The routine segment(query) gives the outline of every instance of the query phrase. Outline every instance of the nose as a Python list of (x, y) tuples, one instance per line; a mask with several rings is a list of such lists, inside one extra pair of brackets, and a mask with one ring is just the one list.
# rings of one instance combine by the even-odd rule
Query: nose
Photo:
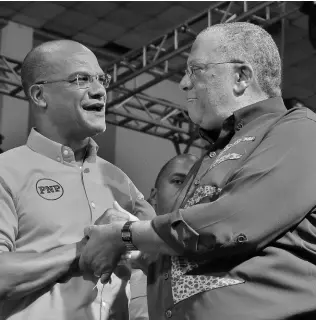
[(190, 78), (186, 73), (181, 80), (179, 86), (181, 90), (186, 91), (191, 90), (193, 87), (192, 82)]
[(100, 100), (100, 99), (104, 97), (106, 98), (106, 90), (105, 88), (98, 80), (94, 79), (93, 80), (90, 85), (89, 92), (89, 96), (92, 98)]

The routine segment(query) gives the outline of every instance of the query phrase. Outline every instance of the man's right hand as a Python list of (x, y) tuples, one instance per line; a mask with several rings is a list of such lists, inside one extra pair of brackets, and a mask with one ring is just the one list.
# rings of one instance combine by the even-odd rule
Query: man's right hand
[(119, 206), (119, 204), (115, 201), (113, 204), (113, 209), (116, 209), (114, 210), (106, 210), (106, 212), (95, 221), (95, 225), (112, 224), (110, 223), (121, 221), (130, 221), (128, 220), (134, 221), (138, 221), (139, 219), (138, 218)]

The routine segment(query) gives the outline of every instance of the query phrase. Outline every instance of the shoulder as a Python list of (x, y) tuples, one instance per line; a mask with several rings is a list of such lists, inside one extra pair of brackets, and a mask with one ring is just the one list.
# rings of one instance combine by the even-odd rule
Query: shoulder
[(101, 172), (105, 174), (106, 176), (112, 180), (116, 180), (116, 181), (121, 183), (126, 182), (130, 182), (130, 180), (126, 173), (118, 167), (111, 163), (98, 156), (97, 157), (97, 164), (100, 168)]
[(17, 147), (4, 152), (0, 154), (0, 171), (7, 170), (11, 169), (10, 168), (18, 170), (24, 164), (30, 161), (27, 160), (32, 152), (28, 147), (24, 145), (24, 146)]
[(11, 189), (15, 189), (15, 186), (22, 183), (23, 178), (28, 172), (29, 162), (30, 164), (29, 155), (33, 152), (26, 146), (21, 146), (9, 150), (4, 152), (0, 156), (0, 184), (5, 187), (5, 186)]
[(275, 128), (277, 132), (281, 133), (282, 131), (284, 140), (289, 140), (290, 138), (295, 140), (299, 140), (309, 138), (313, 138), (316, 133), (316, 115), (313, 111), (309, 109), (304, 107), (305, 108), (295, 108), (291, 109), (280, 118)]

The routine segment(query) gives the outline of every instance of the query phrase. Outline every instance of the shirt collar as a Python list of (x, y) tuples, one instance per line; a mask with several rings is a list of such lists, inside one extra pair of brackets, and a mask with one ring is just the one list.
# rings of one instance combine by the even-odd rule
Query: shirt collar
[[(272, 113), (282, 113), (287, 111), (285, 106), (281, 97), (275, 97), (258, 102), (247, 106), (236, 111), (229, 117), (224, 121), (221, 131), (226, 130), (235, 132), (239, 130), (253, 120), (265, 114)], [(211, 143), (214, 143), (220, 136), (221, 132), (217, 131), (207, 130), (200, 128), (199, 133), (201, 137)]]
[[(41, 134), (34, 128), (32, 128), (27, 141), (27, 145), (30, 149), (51, 159), (61, 163), (75, 163), (75, 158), (73, 150), (69, 147), (61, 144), (49, 139)], [(89, 142), (87, 146), (87, 150), (86, 155), (84, 160), (91, 162), (95, 162), (96, 160), (97, 152), (99, 147), (95, 141), (91, 138), (89, 138)]]

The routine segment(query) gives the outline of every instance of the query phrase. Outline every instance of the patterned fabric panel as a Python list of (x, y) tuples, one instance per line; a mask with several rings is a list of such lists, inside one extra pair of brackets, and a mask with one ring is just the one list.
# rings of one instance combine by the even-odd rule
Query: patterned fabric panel
[(221, 189), (213, 186), (205, 185), (203, 186), (199, 186), (195, 191), (192, 197), (188, 199), (188, 200), (185, 205), (184, 208), (185, 209), (194, 205), (200, 202), (203, 198), (208, 197), (210, 198), (210, 202), (216, 200), (220, 193)]
[[(171, 280), (173, 299), (175, 304), (196, 294), (206, 291), (228, 286), (239, 284), (245, 282), (242, 280), (238, 280), (234, 279), (210, 276), (202, 275), (187, 275), (188, 272), (199, 266), (196, 262), (192, 261), (187, 258), (181, 256), (177, 257), (171, 257), (172, 266), (171, 268), (172, 282)], [(209, 197), (211, 202), (217, 199), (221, 190), (221, 189), (213, 186), (205, 185), (197, 188), (191, 198), (187, 202), (184, 208), (187, 208), (200, 202), (204, 197)]]
[(173, 299), (175, 304), (180, 302), (196, 294), (210, 290), (242, 283), (246, 281), (241, 280), (226, 278), (212, 276), (202, 275), (186, 275), (185, 273), (194, 268), (198, 265), (185, 259), (182, 262), (183, 257), (172, 257), (172, 282), (171, 280)]

